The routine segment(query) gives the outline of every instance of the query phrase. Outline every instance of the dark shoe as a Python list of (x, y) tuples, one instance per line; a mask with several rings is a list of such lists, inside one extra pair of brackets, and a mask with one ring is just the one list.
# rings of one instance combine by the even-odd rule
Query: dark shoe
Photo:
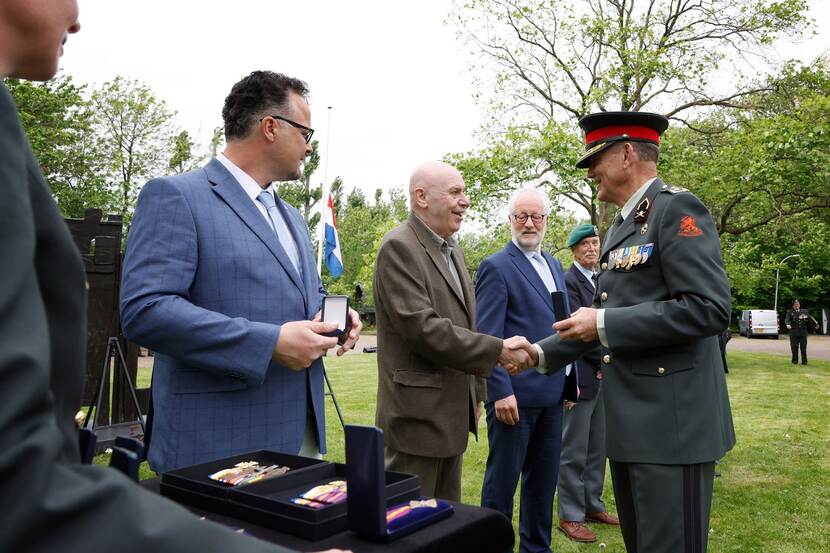
[(804, 361), (802, 361), (802, 365), (807, 365), (808, 363), (806, 360)]
[(796, 360), (792, 360), (792, 364), (798, 364), (798, 361)]
[(573, 541), (587, 543), (595, 542), (597, 540), (597, 536), (588, 528), (584, 522), (568, 521), (560, 521), (558, 527), (567, 537)]
[(592, 513), (586, 513), (586, 521), (593, 522), (610, 525), (617, 526), (619, 525), (619, 519), (616, 517), (605, 512), (596, 512)]

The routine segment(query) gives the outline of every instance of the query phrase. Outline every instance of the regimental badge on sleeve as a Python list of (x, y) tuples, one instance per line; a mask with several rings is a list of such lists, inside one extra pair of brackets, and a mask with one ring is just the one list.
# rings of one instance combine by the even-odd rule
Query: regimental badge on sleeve
[(633, 267), (646, 263), (653, 253), (654, 243), (629, 246), (614, 250), (609, 253), (608, 262), (608, 268), (612, 270), (629, 270)]
[(702, 230), (697, 226), (695, 218), (689, 215), (685, 215), (680, 220), (678, 234), (681, 237), (695, 237), (703, 234)]

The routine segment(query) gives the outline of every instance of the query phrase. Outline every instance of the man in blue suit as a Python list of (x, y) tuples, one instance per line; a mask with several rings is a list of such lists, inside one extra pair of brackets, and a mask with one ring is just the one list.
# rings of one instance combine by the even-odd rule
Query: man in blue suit
[[(488, 429), (489, 450), (482, 492), (482, 506), (497, 509), (512, 519), (513, 499), (519, 476), (522, 480), (519, 527), (521, 552), (550, 552), (553, 501), (558, 475), (562, 427), (562, 399), (565, 377), (564, 369), (549, 378), (532, 370), (511, 377), (504, 368), (497, 366), (488, 381), (488, 400), (485, 405)], [(553, 291), (567, 291), (560, 261), (541, 251), (549, 210), (547, 198), (538, 190), (527, 188), (516, 191), (509, 204), (508, 213), (513, 239), (506, 247), (482, 262), (477, 272), (476, 299), (478, 307), (477, 325), (480, 331), (499, 337), (522, 335), (532, 342), (551, 335), (555, 319), (551, 297)]]
[[(222, 108), (227, 148), (203, 168), (179, 175), (151, 180), (142, 188), (128, 241), (121, 292), (121, 312), (125, 335), (156, 352), (152, 387), (155, 412), (149, 454), (150, 465), (159, 472), (253, 450), (268, 449), (313, 457), (325, 452), (322, 355), (337, 344), (337, 338), (321, 335), (334, 330), (336, 325), (319, 322), (316, 317), (325, 293), (317, 273), (307, 227), (298, 211), (276, 197), (274, 182), (299, 179), (312, 133), (306, 86), (302, 81), (268, 71), (255, 71), (234, 85)], [(352, 329), (338, 354), (352, 347), (361, 325), (355, 311), (351, 311)]]

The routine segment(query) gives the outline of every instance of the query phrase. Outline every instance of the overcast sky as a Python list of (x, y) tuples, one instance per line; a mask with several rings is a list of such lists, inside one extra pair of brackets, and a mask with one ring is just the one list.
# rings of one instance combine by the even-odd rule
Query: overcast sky
[[(450, 4), (445, 0), (325, 1), (205, 0), (80, 0), (82, 30), (67, 43), (61, 67), (78, 82), (97, 85), (119, 75), (144, 82), (177, 113), (177, 124), (206, 144), (212, 128), (221, 125), (221, 105), (232, 84), (254, 69), (271, 69), (307, 80), (311, 90), (312, 123), (324, 157), (314, 181), (322, 181), (326, 166), (326, 148), (329, 144), (328, 181), (342, 175), (347, 190), (359, 185), (370, 197), (376, 187), (403, 186), (414, 166), (427, 159), (438, 159), (448, 152), (467, 151), (476, 145), (474, 134), (485, 116), (474, 102), (470, 76), (466, 69), (467, 48), (457, 41), (454, 29), (444, 24)], [(796, 45), (777, 44), (778, 55), (810, 60), (830, 47), (830, 0), (812, 0), (812, 16), (819, 21), (819, 36)], [(330, 134), (327, 107), (332, 105)]]

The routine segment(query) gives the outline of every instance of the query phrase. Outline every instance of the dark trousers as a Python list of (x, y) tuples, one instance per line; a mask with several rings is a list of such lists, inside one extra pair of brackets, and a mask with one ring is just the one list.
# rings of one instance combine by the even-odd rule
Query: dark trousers
[(550, 549), (554, 494), (557, 482), (561, 448), (562, 424), (562, 404), (539, 408), (519, 408), (519, 422), (514, 426), (505, 425), (496, 419), (493, 401), (486, 404), (489, 450), (482, 491), (482, 506), (500, 511), (512, 520), (514, 496), (520, 474), (522, 483), (520, 499), (519, 530), (519, 552), (550, 553)]
[(588, 400), (580, 401), (571, 409), (564, 408), (562, 441), (558, 485), (558, 514), (560, 520), (581, 522), (585, 520), (585, 513), (606, 512), (605, 505), (601, 498), (604, 484), (606, 464), (605, 443), (605, 412), (601, 386), (598, 386), (597, 396)]
[(714, 462), (691, 465), (664, 465), (611, 462), (610, 467), (614, 491), (623, 538), (628, 553), (706, 553), (714, 474)]
[(807, 345), (807, 335), (795, 335), (790, 334), (789, 338), (791, 347), (792, 359), (792, 363), (798, 363), (798, 351), (800, 347), (802, 363), (807, 363), (807, 357), (806, 351)]

